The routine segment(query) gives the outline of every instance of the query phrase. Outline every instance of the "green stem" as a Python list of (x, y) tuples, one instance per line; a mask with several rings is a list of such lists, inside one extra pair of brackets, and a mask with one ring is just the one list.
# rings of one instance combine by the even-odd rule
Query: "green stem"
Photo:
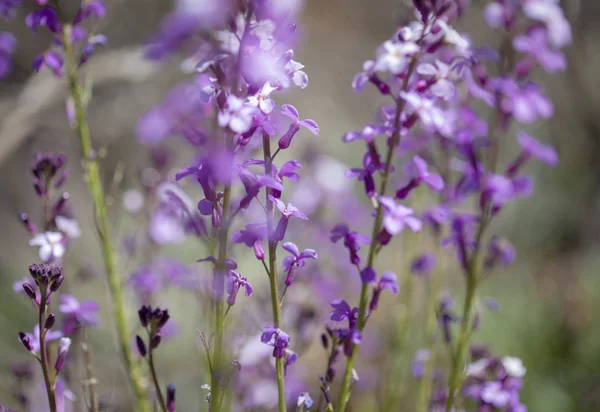
[(218, 259), (214, 273), (214, 285), (221, 290), (213, 290), (215, 302), (215, 336), (214, 349), (211, 378), (211, 412), (219, 412), (221, 408), (222, 391), (220, 379), (223, 363), (224, 312), (223, 295), (224, 293), (224, 279), (218, 279), (217, 277), (225, 277), (225, 262), (227, 255), (227, 249), (229, 226), (229, 213), (231, 198), (231, 186), (227, 185), (224, 189), (222, 211), (218, 236)]
[(153, 350), (150, 348), (148, 360), (149, 366), (151, 373), (157, 396), (158, 402), (162, 411), (167, 412), (167, 409), (160, 385), (158, 381), (157, 375), (154, 363), (153, 354)]
[(454, 359), (449, 377), (449, 390), (445, 408), (446, 412), (450, 412), (453, 406), (455, 397), (455, 392), (459, 388), (467, 353), (469, 346), (471, 331), (473, 311), (479, 274), (481, 243), (490, 217), (491, 207), (487, 204), (482, 212), (476, 239), (475, 249), (471, 257), (466, 275), (467, 281), (466, 292), (464, 302), (463, 314), (459, 339), (454, 355)]
[[(269, 265), (269, 277), (271, 300), (272, 306), (274, 327), (279, 328), (281, 324), (281, 313), (278, 288), (276, 264), (277, 256), (277, 241), (269, 241), (268, 251)], [(279, 412), (286, 412), (286, 407), (284, 373), (284, 358), (276, 358), (276, 372), (278, 391), (278, 408)], [(270, 140), (268, 134), (263, 134), (263, 149), (265, 165), (265, 171), (266, 175), (270, 176), (272, 172), (272, 161), (270, 144)], [(267, 233), (272, 234), (272, 224), (273, 204), (268, 197), (270, 191), (268, 188), (266, 192), (267, 222)]]
[[(378, 193), (378, 197), (386, 194), (393, 157), (398, 143), (400, 139), (400, 117), (405, 105), (405, 100), (401, 99), (397, 101), (397, 107), (394, 122), (394, 132), (391, 138), (387, 153), (384, 172), (382, 176)], [(354, 343), (352, 353), (348, 359), (345, 370), (340, 394), (338, 403), (336, 407), (336, 412), (342, 412), (346, 409), (351, 393), (352, 374), (359, 346)], [(380, 202), (378, 205), (372, 232), (372, 240), (370, 246), (367, 263), (369, 267), (373, 266), (378, 245), (377, 236), (381, 230), (383, 218), (383, 207)], [(361, 332), (365, 325), (365, 317), (368, 298), (369, 284), (363, 284), (361, 290), (359, 308), (358, 328)], [(406, 90), (408, 86), (408, 82), (416, 66), (419, 56), (414, 56), (411, 62), (405, 79), (403, 83), (402, 90)]]
[(71, 26), (65, 23), (62, 35), (65, 49), (65, 60), (70, 91), (75, 106), (76, 116), (76, 128), (80, 142), (85, 171), (85, 180), (93, 201), (97, 227), (105, 268), (107, 274), (114, 318), (116, 323), (121, 352), (131, 385), (137, 398), (138, 408), (141, 412), (150, 412), (150, 406), (138, 367), (134, 362), (129, 342), (129, 333), (127, 325), (123, 291), (120, 277), (116, 268), (116, 258), (109, 233), (105, 197), (101, 179), (99, 164), (93, 148), (83, 100), (83, 91), (78, 79), (78, 69), (71, 41)]
[(43, 376), (47, 394), (50, 412), (57, 412), (56, 399), (54, 389), (54, 385), (50, 376), (47, 354), (47, 348), (45, 340), (44, 319), (44, 314), (47, 300), (44, 291), (42, 291), (39, 308), (39, 332), (40, 340), (39, 344), (40, 348), (40, 361), (42, 368)]

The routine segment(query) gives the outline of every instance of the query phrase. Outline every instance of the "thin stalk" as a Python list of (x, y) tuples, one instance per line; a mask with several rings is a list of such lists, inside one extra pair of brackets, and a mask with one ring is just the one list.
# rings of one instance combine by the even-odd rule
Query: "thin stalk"
[(107, 274), (114, 318), (116, 323), (121, 353), (123, 358), (129, 379), (137, 400), (137, 406), (140, 412), (150, 412), (150, 406), (140, 373), (139, 368), (134, 362), (129, 343), (129, 333), (127, 325), (124, 297), (121, 280), (116, 267), (116, 258), (109, 232), (104, 190), (102, 184), (98, 160), (93, 149), (89, 128), (86, 117), (86, 111), (83, 99), (83, 91), (78, 79), (78, 67), (71, 41), (71, 26), (65, 23), (62, 35), (65, 49), (65, 61), (70, 92), (74, 102), (76, 115), (76, 129), (80, 142), (85, 171), (85, 180), (94, 205), (97, 232), (100, 242), (105, 268)]
[(40, 361), (42, 368), (43, 376), (47, 394), (50, 412), (57, 412), (56, 400), (54, 390), (54, 384), (50, 376), (48, 361), (49, 361), (45, 339), (44, 318), (44, 314), (47, 300), (44, 291), (42, 291), (39, 308), (39, 315), (38, 322), (39, 320), (40, 352)]
[(446, 412), (450, 412), (453, 406), (455, 397), (455, 393), (460, 384), (460, 378), (463, 371), (470, 340), (473, 310), (475, 300), (480, 261), (479, 257), (484, 233), (488, 224), (490, 206), (486, 206), (483, 211), (476, 239), (475, 249), (469, 263), (469, 267), (467, 273), (467, 283), (461, 327), (459, 339), (454, 356), (449, 379), (449, 390), (445, 408)]
[(163, 412), (167, 412), (167, 409), (160, 385), (158, 381), (157, 375), (154, 363), (153, 354), (153, 350), (150, 348), (149, 353), (148, 362), (156, 392), (158, 401), (160, 407)]
[(223, 364), (223, 346), (224, 324), (224, 314), (223, 293), (224, 279), (218, 277), (225, 277), (225, 261), (227, 257), (227, 249), (229, 226), (229, 213), (231, 198), (231, 186), (227, 184), (224, 188), (223, 201), (223, 208), (218, 235), (218, 259), (214, 273), (214, 286), (219, 288), (219, 290), (214, 290), (215, 318), (215, 337), (211, 379), (211, 412), (219, 412), (221, 408), (222, 391), (220, 379), (220, 375)]
[[(277, 242), (269, 240), (268, 252), (269, 264), (269, 278), (274, 327), (279, 328), (281, 324), (281, 313), (277, 280), (277, 272), (276, 268), (277, 254)], [(278, 391), (278, 408), (279, 412), (286, 412), (286, 407), (284, 373), (284, 358), (276, 358), (276, 372)], [(263, 149), (265, 165), (265, 173), (270, 176), (272, 172), (272, 162), (270, 140), (268, 134), (263, 134)], [(272, 231), (272, 226), (273, 204), (268, 198), (270, 191), (268, 188), (266, 191), (266, 202), (267, 234), (270, 235)]]
[[(378, 193), (378, 197), (386, 194), (393, 157), (398, 143), (400, 139), (400, 117), (405, 105), (405, 100), (401, 99), (397, 101), (397, 107), (394, 122), (394, 130), (387, 153), (384, 172), (382, 176)], [(345, 370), (336, 411), (340, 412), (344, 411), (348, 403), (351, 393), (351, 388), (352, 374), (359, 346), (354, 343), (352, 353), (348, 359)], [(383, 207), (380, 202), (378, 205), (372, 232), (372, 239), (369, 250), (367, 266), (372, 266), (375, 260), (378, 243), (377, 236), (381, 230), (383, 218)], [(361, 332), (365, 325), (365, 316), (368, 298), (369, 284), (363, 284), (361, 290), (359, 308), (358, 328)], [(409, 80), (416, 66), (418, 60), (418, 56), (414, 56), (412, 60), (402, 86), (403, 91), (407, 90)]]
[(89, 391), (89, 401), (90, 403), (89, 408), (90, 412), (99, 412), (99, 405), (98, 394), (96, 389), (97, 385), (97, 381), (94, 375), (93, 370), (93, 362), (88, 328), (84, 326), (83, 333), (83, 341), (81, 345), (82, 351), (84, 356), (84, 360), (86, 373), (86, 382), (85, 386), (87, 386)]

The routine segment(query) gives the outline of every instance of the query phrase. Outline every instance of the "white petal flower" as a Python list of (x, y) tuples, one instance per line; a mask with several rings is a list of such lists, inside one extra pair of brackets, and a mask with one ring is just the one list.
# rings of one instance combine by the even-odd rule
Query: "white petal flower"
[(522, 378), (526, 373), (526, 369), (523, 364), (522, 360), (518, 358), (506, 356), (502, 358), (502, 364), (508, 375), (517, 378)]
[(61, 258), (64, 254), (66, 249), (63, 243), (63, 234), (58, 232), (46, 232), (35, 235), (28, 243), (32, 246), (40, 246), (39, 253), (40, 259), (45, 262), (50, 262)]
[(77, 238), (81, 236), (81, 231), (80, 227), (78, 223), (75, 219), (69, 219), (63, 216), (57, 216), (55, 219), (56, 224), (58, 229), (63, 233), (69, 238), (72, 239)]

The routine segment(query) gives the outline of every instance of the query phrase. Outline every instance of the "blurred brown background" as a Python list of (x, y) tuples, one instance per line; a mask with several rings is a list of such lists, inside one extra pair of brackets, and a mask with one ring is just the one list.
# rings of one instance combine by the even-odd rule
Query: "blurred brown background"
[[(487, 321), (478, 338), (492, 343), (494, 351), (522, 357), (528, 370), (523, 398), (532, 412), (599, 411), (600, 405), (600, 299), (599, 215), (600, 189), (600, 53), (599, 38), (600, 4), (597, 0), (567, 0), (562, 2), (574, 32), (574, 42), (568, 49), (569, 71), (550, 77), (542, 73), (536, 73), (555, 104), (555, 116), (548, 122), (536, 124), (531, 133), (556, 146), (562, 159), (557, 169), (539, 168), (536, 197), (520, 203), (506, 214), (502, 230), (513, 240), (519, 253), (518, 263), (510, 271), (497, 275), (488, 283), (486, 293), (498, 296), (502, 310)], [(27, 8), (22, 6), (18, 17), (10, 23), (0, 22), (0, 29), (13, 32), (19, 40), (13, 73), (0, 83), (0, 225), (0, 287), (0, 364), (25, 356), (15, 334), (31, 323), (31, 311), (26, 301), (12, 292), (12, 282), (24, 276), (28, 265), (37, 258), (36, 251), (27, 245), (28, 237), (15, 216), (19, 211), (34, 212), (30, 205), (34, 198), (28, 168), (34, 153), (40, 150), (64, 151), (70, 159), (78, 159), (78, 142), (64, 119), (65, 87), (45, 71), (35, 76), (30, 68), (33, 57), (48, 46), (49, 37), (41, 33), (33, 36), (22, 22)], [(402, 1), (376, 0), (307, 0), (302, 17), (303, 45), (297, 53), (309, 76), (309, 87), (288, 99), (302, 112), (320, 122), (319, 148), (349, 164), (357, 162), (360, 154), (341, 146), (340, 137), (345, 131), (359, 128), (370, 119), (379, 99), (373, 92), (355, 95), (349, 84), (364, 60), (371, 57), (375, 47), (391, 35), (397, 24), (408, 16)], [(161, 18), (171, 7), (170, 2), (158, 0), (107, 0), (109, 13), (100, 30), (109, 36), (109, 45), (90, 61), (88, 70), (94, 80), (94, 96), (89, 112), (91, 129), (96, 146), (106, 148), (107, 155), (104, 161), (105, 181), (110, 181), (118, 162), (123, 160), (127, 171), (124, 186), (133, 178), (137, 163), (145, 157), (134, 135), (135, 122), (143, 111), (160, 100), (169, 87), (183, 78), (177, 62), (159, 66), (143, 61), (139, 46), (158, 26)], [(84, 234), (71, 251), (71, 267), (100, 264), (88, 195), (84, 188), (78, 162), (71, 160), (72, 177), (68, 186)], [(118, 392), (123, 378), (111, 336), (95, 334), (97, 357), (104, 363), (99, 372), (105, 393)], [(470, 33), (478, 45), (493, 44), (496, 38), (481, 22), (481, 1), (472, 0), (473, 6), (457, 26)], [(104, 307), (108, 298), (105, 285), (101, 279), (76, 292), (78, 296), (97, 298)], [(186, 384), (184, 375), (178, 381), (182, 405), (199, 399), (193, 381)], [(189, 360), (173, 357), (161, 366), (174, 372)], [(5, 378), (0, 389), (0, 402), (9, 396), (10, 382)], [(199, 256), (193, 251), (183, 253), (190, 262)], [(105, 332), (111, 329), (110, 319), (104, 315)], [(184, 405), (181, 411), (196, 410)]]

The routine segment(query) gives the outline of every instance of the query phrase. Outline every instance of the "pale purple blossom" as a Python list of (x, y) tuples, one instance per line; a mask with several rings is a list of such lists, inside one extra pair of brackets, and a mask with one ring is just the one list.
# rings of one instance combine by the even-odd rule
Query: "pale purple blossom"
[(406, 226), (414, 232), (420, 231), (422, 227), (422, 222), (418, 218), (414, 216), (414, 210), (398, 203), (397, 205), (393, 198), (382, 196), (378, 199), (384, 208), (384, 212), (383, 225), (386, 231), (391, 235), (396, 235), (401, 232), (404, 228)]
[(285, 250), (292, 255), (284, 258), (282, 263), (283, 269), (287, 274), (285, 280), (285, 285), (290, 287), (293, 282), (295, 274), (298, 269), (304, 267), (306, 259), (317, 259), (318, 256), (316, 251), (312, 249), (304, 249), (301, 253), (295, 244), (290, 242), (285, 242), (282, 246), (284, 250)]
[(29, 245), (34, 246), (39, 246), (39, 257), (44, 262), (52, 262), (61, 258), (62, 258), (66, 251), (65, 239), (62, 233), (56, 232), (37, 233), (29, 242)]
[(292, 140), (295, 135), (300, 129), (301, 126), (305, 127), (308, 130), (314, 135), (317, 136), (319, 132), (319, 128), (316, 122), (310, 119), (300, 120), (298, 111), (294, 106), (287, 104), (283, 104), (281, 113), (290, 118), (294, 121), (290, 126), (288, 130), (279, 140), (278, 145), (280, 149), (287, 149), (291, 144)]
[(223, 127), (228, 126), (233, 131), (237, 133), (243, 133), (248, 131), (252, 126), (256, 108), (244, 102), (244, 100), (234, 95), (229, 95), (227, 98), (227, 103), (225, 108), (218, 113), (218, 120), (219, 126)]

